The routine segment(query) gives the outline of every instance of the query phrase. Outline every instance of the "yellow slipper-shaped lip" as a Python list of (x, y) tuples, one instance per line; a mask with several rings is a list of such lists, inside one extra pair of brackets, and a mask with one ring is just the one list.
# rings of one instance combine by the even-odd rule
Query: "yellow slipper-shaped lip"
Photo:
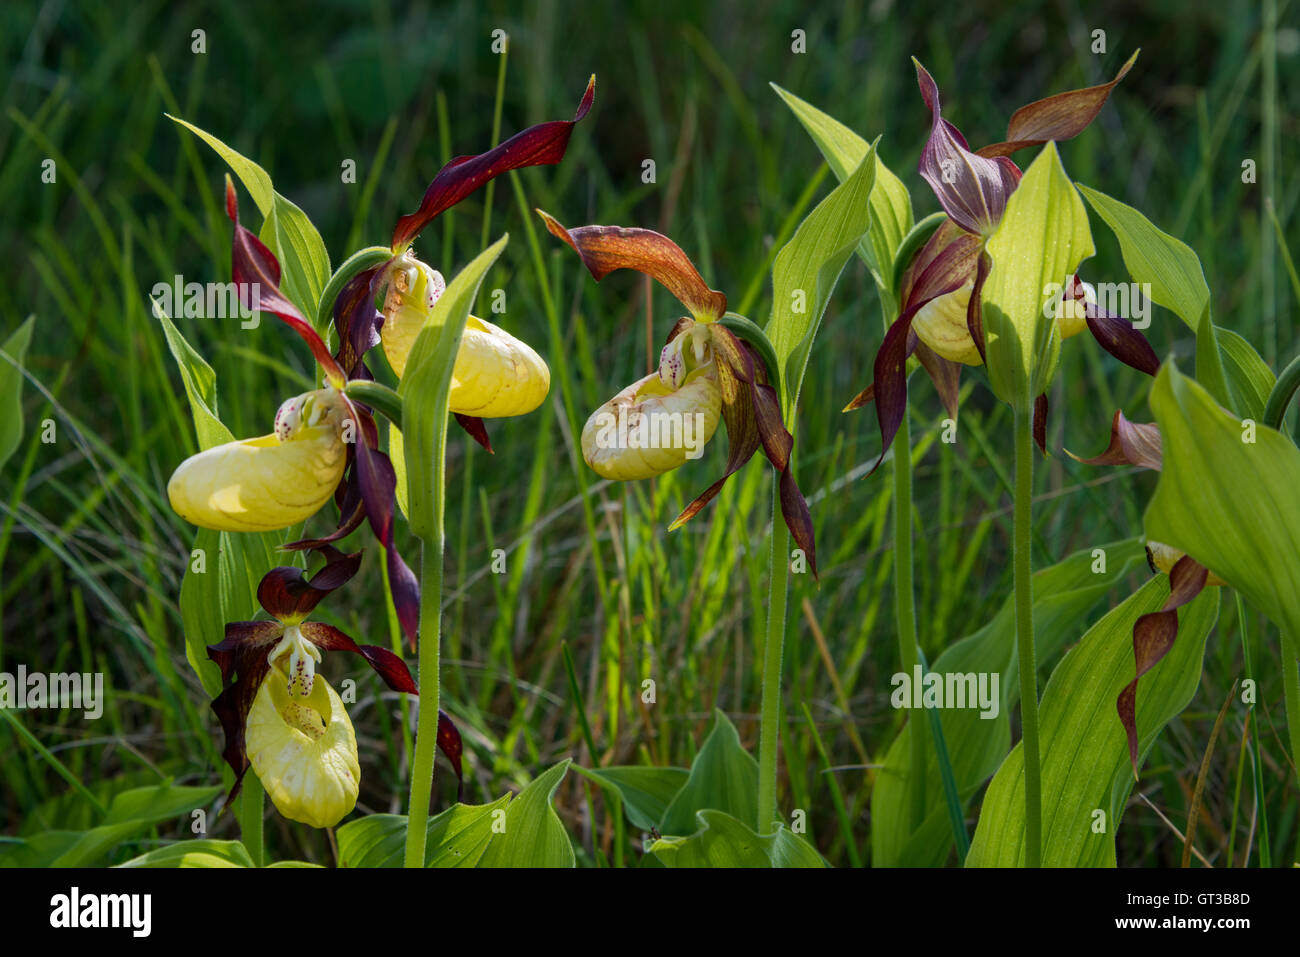
[(527, 414), (541, 405), (549, 392), (550, 376), (548, 365), (530, 346), (491, 323), (471, 315), (468, 319), (454, 365), (449, 407), (453, 412), (483, 418), (498, 418)]
[[(522, 415), (535, 410), (544, 400), (550, 388), (549, 367), (534, 349), (496, 325), (471, 315), (466, 324), (454, 367), (449, 403), (452, 412), (483, 418), (498, 418)], [(406, 260), (392, 270), (380, 334), (382, 345), (390, 366), (399, 378), (404, 375), (409, 355), (429, 313), (446, 288), (442, 275), (418, 260)]]
[(921, 341), (943, 358), (968, 365), (982, 365), (982, 359), (969, 331), (967, 323), (967, 309), (974, 283), (968, 283), (962, 287), (932, 300), (916, 312), (912, 320), (912, 327)]
[(224, 531), (269, 531), (289, 527), (310, 517), (329, 500), (341, 480), (346, 464), (346, 447), (340, 431), (346, 408), (336, 394), (323, 389), (289, 402), (305, 402), (307, 418), (286, 427), (278, 425), (275, 433), (213, 447), (184, 460), (168, 482), (168, 497), (174, 512), (198, 527)]
[(642, 479), (665, 473), (682, 465), (690, 458), (697, 458), (718, 427), (721, 411), (721, 395), (714, 366), (711, 362), (692, 371), (678, 390), (670, 391), (656, 372), (631, 384), (595, 411), (584, 426), (581, 439), (584, 459), (595, 472), (605, 478), (617, 481)]
[(314, 678), (311, 693), (305, 697), (290, 695), (284, 675), (274, 666), (263, 681), (248, 714), (245, 736), (247, 755), (273, 804), (284, 817), (318, 828), (333, 827), (355, 807), (359, 790), (360, 770), (354, 729), (338, 694), (319, 674)]

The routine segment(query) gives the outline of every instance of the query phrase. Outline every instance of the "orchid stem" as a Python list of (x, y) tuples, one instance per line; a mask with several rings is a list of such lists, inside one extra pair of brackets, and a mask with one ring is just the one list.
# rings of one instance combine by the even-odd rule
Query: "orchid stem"
[(245, 775), (241, 790), (238, 816), (242, 841), (255, 867), (262, 867), (264, 859), (263, 850), (264, 789), (254, 770), (250, 768)]
[(421, 543), (420, 610), (418, 633), (418, 668), (419, 706), (414, 758), (412, 763), (404, 867), (424, 867), (428, 818), (435, 763), (440, 691), (440, 636), (445, 540), (445, 483), (446, 423), (434, 432), (432, 498), (433, 532)]
[(1032, 433), (1032, 412), (1027, 408), (1016, 407), (1014, 420), (1015, 452), (1014, 537), (1014, 587), (1015, 595), (1025, 793), (1025, 866), (1033, 868), (1041, 867), (1041, 773), (1038, 720), (1038, 701), (1034, 639), (1032, 579), (1032, 504), (1034, 443)]
[(770, 588), (762, 683), (757, 804), (757, 830), (760, 835), (774, 832), (777, 813), (777, 765), (781, 709), (781, 680), (786, 619), (789, 570), (788, 548), (789, 536), (781, 508), (779, 482), (773, 482), (773, 513), (769, 579)]
[[(895, 608), (900, 664), (909, 681), (913, 680), (918, 659), (911, 524), (912, 500), (912, 486), (910, 425), (905, 412), (893, 442), (894, 504), (894, 562)], [(925, 735), (920, 717), (908, 720), (911, 725), (910, 738), (911, 828), (914, 832), (922, 825), (925, 815), (926, 766)]]

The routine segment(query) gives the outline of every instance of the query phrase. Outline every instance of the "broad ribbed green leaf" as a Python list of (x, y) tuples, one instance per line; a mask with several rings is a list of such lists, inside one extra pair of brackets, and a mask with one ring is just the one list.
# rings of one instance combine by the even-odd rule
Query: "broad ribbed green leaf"
[(29, 318), (0, 345), (0, 468), (20, 445), (24, 429), (21, 399), (22, 394), (23, 368), (34, 325), (34, 316)]
[(424, 540), (434, 537), (436, 517), (442, 515), (442, 503), (434, 501), (435, 489), (442, 493), (445, 463), (435, 460), (435, 446), (444, 448), (449, 412), (449, 396), (453, 369), (466, 321), (484, 276), (498, 258), (509, 238), (506, 233), (464, 268), (450, 283), (429, 314), (411, 350), (399, 390), (403, 400), (403, 432), (408, 514), (411, 530)]
[(1062, 166), (1054, 143), (1049, 142), (1032, 162), (1008, 202), (1002, 218), (985, 246), (992, 263), (981, 297), (989, 380), (995, 394), (1016, 408), (1027, 410), (1035, 397), (1044, 392), (1056, 367), (1060, 345), (1055, 320), (1044, 316), (1045, 308), (1053, 298), (1051, 288), (1059, 290), (1075, 273), (1080, 263), (1095, 253), (1085, 207)]
[(1163, 445), (1163, 471), (1144, 518), (1148, 537), (1186, 552), (1238, 590), (1290, 636), (1300, 635), (1300, 450), (1282, 434), (1261, 424), (1250, 425), (1220, 407), (1201, 385), (1179, 373), (1172, 363), (1164, 364), (1151, 391), (1151, 405), (1160, 428)]
[[(1159, 609), (1169, 596), (1169, 579), (1158, 575), (1094, 625), (1053, 671), (1042, 696), (1039, 713), (1042, 757), (1043, 865), (1050, 867), (1113, 867), (1116, 863), (1115, 838), (1134, 781), (1124, 731), (1116, 712), (1115, 699), (1135, 673), (1131, 631), (1139, 616)], [(1206, 639), (1218, 615), (1219, 589), (1210, 588), (1179, 612), (1179, 635), (1170, 653), (1143, 677), (1136, 704), (1140, 760), (1144, 760), (1161, 729), (1189, 704), (1199, 683)], [(999, 768), (985, 796), (966, 866), (1023, 867), (1025, 818), (1023, 749), (1019, 743)]]
[[(878, 287), (892, 296), (896, 293), (892, 283), (891, 268), (901, 241), (913, 226), (913, 212), (908, 191), (903, 182), (876, 155), (875, 180), (870, 199), (872, 219), (868, 235), (857, 247), (857, 251), (871, 271)], [(866, 140), (829, 115), (775, 84), (771, 84), (812, 138), (839, 182), (844, 182), (861, 164), (871, 147)]]
[(791, 425), (811, 347), (832, 292), (850, 256), (867, 231), (872, 219), (869, 201), (875, 179), (874, 147), (851, 175), (816, 206), (777, 255), (773, 267), (773, 309), (765, 330), (781, 367), (782, 406), (788, 430)]
[(176, 842), (148, 852), (119, 866), (125, 868), (250, 868), (254, 865), (243, 842), (230, 840), (195, 839)]
[(659, 827), (669, 805), (688, 780), (689, 773), (686, 768), (633, 766), (587, 769), (574, 766), (578, 772), (617, 793), (622, 798), (625, 815), (634, 826), (644, 831)]
[(783, 825), (779, 825), (772, 834), (760, 835), (747, 825), (730, 815), (718, 810), (702, 810), (697, 813), (699, 828), (692, 836), (659, 839), (648, 849), (664, 866), (676, 868), (749, 868), (784, 867), (822, 868), (827, 865), (814, 848)]
[[(978, 708), (946, 709), (939, 712), (958, 790), (965, 805), (996, 770), (1011, 746), (1011, 720), (1019, 695), (1014, 596), (1008, 597), (995, 617), (984, 627), (948, 647), (934, 662), (930, 670), (938, 674), (997, 673), (1000, 696), (997, 718), (982, 719)], [(912, 805), (911, 752), (910, 735), (917, 726), (929, 737), (928, 726), (912, 718), (890, 745), (872, 795), (872, 851), (874, 867), (943, 866), (954, 844), (935, 749), (927, 744), (924, 781), (925, 813), (923, 824), (914, 831), (907, 827)], [(1091, 548), (1076, 552), (1059, 563), (1035, 572), (1033, 581), (1036, 658), (1040, 662), (1048, 660), (1083, 631), (1090, 611), (1136, 570), (1146, 568), (1144, 549), (1136, 538), (1097, 546), (1104, 555), (1104, 566)]]
[(758, 766), (756, 761), (742, 746), (735, 728), (727, 717), (719, 710), (715, 710), (715, 723), (693, 763), (687, 780), (664, 812), (659, 831), (665, 835), (690, 835), (700, 826), (695, 816), (697, 811), (711, 809), (723, 811), (742, 821), (756, 822), (757, 810)]
[(1198, 328), (1209, 301), (1209, 291), (1200, 261), (1193, 250), (1181, 241), (1161, 231), (1139, 211), (1090, 187), (1078, 183), (1078, 189), (1107, 224), (1118, 239), (1125, 264), (1134, 282), (1150, 285), (1150, 294), (1153, 301), (1172, 310), (1194, 331)]
[(570, 764), (566, 759), (548, 770), (528, 784), (510, 803), (504, 818), (504, 832), (495, 834), (479, 862), (479, 867), (554, 868), (576, 867), (576, 858), (568, 834), (552, 805), (552, 800)]
[[(503, 819), (498, 811), (504, 814), (512, 797), (507, 794), (489, 804), (479, 806), (456, 804), (427, 821), (425, 867), (476, 867), (494, 834), (493, 824)], [(407, 816), (394, 814), (373, 814), (347, 822), (337, 832), (340, 866), (359, 868), (403, 866)]]

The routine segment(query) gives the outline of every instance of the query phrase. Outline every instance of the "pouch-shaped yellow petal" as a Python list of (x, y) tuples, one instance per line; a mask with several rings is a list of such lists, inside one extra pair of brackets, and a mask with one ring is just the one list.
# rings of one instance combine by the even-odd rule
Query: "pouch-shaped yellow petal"
[[(547, 396), (550, 383), (549, 367), (533, 348), (495, 325), (471, 315), (465, 326), (454, 367), (449, 402), (451, 411), (481, 418), (498, 418), (525, 414), (537, 408)], [(404, 259), (392, 268), (384, 308), (384, 321), (380, 329), (380, 339), (389, 364), (398, 377), (403, 377), (410, 352), (431, 310), (446, 287), (442, 275), (417, 259)]]
[(618, 481), (641, 479), (665, 473), (702, 454), (704, 446), (716, 431), (721, 416), (721, 395), (714, 366), (711, 362), (692, 371), (680, 389), (670, 391), (656, 372), (628, 386), (592, 414), (584, 427), (581, 438), (584, 459), (595, 472), (605, 478)]
[(336, 394), (327, 396), (312, 392), (304, 414), (284, 439), (276, 433), (213, 447), (188, 458), (176, 469), (168, 483), (168, 496), (175, 513), (198, 527), (227, 531), (267, 531), (285, 528), (307, 519), (329, 500), (342, 477), (346, 462), (346, 447), (340, 431), (345, 411)]
[(334, 826), (354, 808), (359, 791), (360, 770), (354, 730), (338, 693), (318, 675), (307, 698), (289, 695), (286, 679), (278, 668), (271, 668), (261, 686), (247, 717), (245, 740), (248, 758), (276, 808), (284, 817), (319, 828)]
[(916, 312), (912, 320), (912, 327), (921, 341), (943, 358), (969, 365), (981, 365), (982, 360), (967, 326), (967, 309), (974, 283), (968, 283), (962, 287), (932, 300)]
[(537, 409), (549, 392), (550, 376), (548, 365), (530, 346), (491, 323), (471, 315), (467, 321), (454, 366), (449, 402), (451, 411), (481, 418), (496, 418), (522, 415)]

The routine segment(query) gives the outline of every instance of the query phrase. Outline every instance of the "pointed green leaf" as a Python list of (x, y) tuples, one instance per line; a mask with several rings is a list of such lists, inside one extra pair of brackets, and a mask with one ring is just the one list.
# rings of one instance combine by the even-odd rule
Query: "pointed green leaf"
[(1144, 519), (1148, 537), (1186, 552), (1238, 590), (1288, 635), (1300, 634), (1300, 451), (1286, 436), (1262, 424), (1247, 423), (1220, 407), (1202, 386), (1178, 372), (1171, 362), (1164, 364), (1151, 391), (1151, 404), (1163, 438), (1163, 470)]
[(788, 430), (791, 426), (812, 344), (833, 290), (851, 254), (870, 226), (871, 213), (868, 201), (872, 191), (875, 167), (873, 148), (856, 169), (807, 216), (775, 258), (773, 269), (773, 308), (765, 329), (781, 369), (782, 403)]
[(761, 835), (735, 817), (718, 810), (702, 810), (697, 813), (699, 828), (691, 837), (659, 839), (648, 849), (665, 867), (680, 868), (823, 868), (826, 863), (812, 846), (783, 825), (778, 825), (773, 834)]
[(31, 316), (0, 345), (0, 468), (20, 445), (23, 434), (22, 395), (23, 366), (33, 331), (35, 317)]
[[(273, 189), (271, 179), (264, 169), (209, 133), (181, 119), (168, 115), (170, 119), (194, 133), (222, 157), (243, 183), (264, 218), (259, 238), (277, 258), (282, 268), (281, 290), (306, 316), (317, 317), (321, 295), (331, 275), (328, 253), (319, 232), (300, 208)], [(324, 337), (327, 330), (317, 323), (316, 331)]]
[[(1044, 867), (1114, 867), (1116, 834), (1134, 782), (1124, 731), (1115, 709), (1116, 696), (1135, 674), (1131, 632), (1138, 616), (1160, 609), (1169, 595), (1169, 580), (1158, 575), (1094, 625), (1053, 671), (1041, 698), (1039, 717), (1042, 761), (1043, 861)], [(1162, 728), (1189, 704), (1200, 681), (1206, 639), (1218, 615), (1219, 589), (1210, 588), (1179, 612), (1179, 634), (1169, 654), (1143, 677), (1136, 708), (1140, 756), (1144, 759)], [(968, 867), (1018, 867), (1024, 864), (1024, 768), (1022, 744), (1018, 744), (1001, 766), (987, 790), (967, 863)]]
[(658, 830), (665, 835), (690, 835), (699, 827), (695, 812), (706, 809), (721, 810), (743, 821), (756, 821), (757, 809), (758, 763), (742, 746), (734, 726), (721, 710), (715, 710), (714, 724), (693, 763), (687, 780), (665, 811)]
[(633, 766), (587, 769), (574, 766), (578, 772), (615, 792), (621, 797), (627, 818), (636, 827), (646, 832), (659, 826), (669, 805), (688, 780), (689, 772), (685, 768)]
[(478, 867), (543, 868), (576, 867), (576, 858), (569, 837), (552, 804), (552, 800), (570, 764), (566, 759), (548, 770), (528, 784), (512, 801), (505, 813), (503, 833), (495, 834), (479, 862)]
[[(871, 271), (878, 287), (892, 297), (897, 291), (892, 280), (892, 267), (903, 239), (913, 226), (913, 212), (907, 187), (880, 159), (877, 153), (870, 201), (872, 216), (868, 235), (857, 247), (858, 253)], [(811, 137), (839, 182), (843, 183), (861, 164), (871, 147), (866, 140), (829, 115), (775, 84), (771, 84)]]
[(1003, 217), (985, 245), (992, 262), (981, 299), (989, 379), (995, 394), (1018, 409), (1027, 410), (1036, 396), (1044, 392), (1054, 371), (1060, 341), (1054, 320), (1044, 316), (1045, 308), (1086, 258), (1095, 254), (1086, 211), (1062, 165), (1054, 143), (1048, 143), (1029, 167), (1008, 202)]
[(1183, 242), (1161, 231), (1136, 209), (1080, 183), (1078, 189), (1110, 228), (1120, 243), (1122, 256), (1132, 279), (1139, 284), (1150, 284), (1152, 300), (1172, 310), (1193, 330), (1197, 329), (1209, 302), (1209, 291), (1201, 264), (1194, 251)]
[(113, 798), (103, 822), (98, 826), (82, 833), (51, 865), (55, 867), (86, 867), (100, 862), (115, 846), (157, 824), (167, 821), (175, 821), (196, 808), (207, 804), (222, 791), (222, 787), (190, 787), (166, 784), (123, 791)]

